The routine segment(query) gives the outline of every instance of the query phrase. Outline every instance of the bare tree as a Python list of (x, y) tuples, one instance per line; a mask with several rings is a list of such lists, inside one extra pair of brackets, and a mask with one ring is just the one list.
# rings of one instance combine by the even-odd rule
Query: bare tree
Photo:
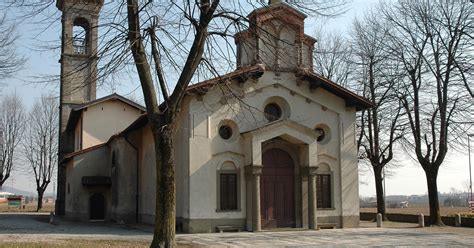
[(53, 95), (43, 95), (34, 105), (30, 111), (28, 116), (28, 120), (26, 128), (26, 136), (23, 142), (22, 141), (24, 155), (29, 165), (30, 170), (32, 171), (35, 177), (36, 189), (38, 196), (37, 212), (42, 208), (42, 202), (44, 193), (50, 183), (57, 164), (57, 147), (58, 126), (57, 126), (59, 115), (57, 100)]
[(382, 12), (394, 30), (391, 34), (392, 57), (401, 63), (402, 71), (405, 75), (404, 85), (400, 90), (400, 97), (410, 131), (404, 142), (406, 148), (414, 155), (425, 172), (427, 181), (430, 210), (430, 216), (429, 220), (431, 224), (442, 225), (439, 207), (437, 179), (439, 169), (443, 162), (450, 146), (456, 143), (451, 141), (463, 136), (458, 133), (466, 130), (459, 130), (459, 125), (451, 125), (457, 122), (473, 120), (473, 97), (466, 88), (465, 71), (458, 66), (460, 59), (473, 61), (472, 41), (474, 10), (474, 5), (466, 1), (445, 2), (441, 1), (399, 1), (398, 3), (386, 5)]
[(396, 64), (391, 63), (389, 59), (390, 55), (386, 50), (386, 45), (388, 34), (390, 30), (389, 26), (378, 18), (374, 11), (370, 9), (361, 20), (355, 19), (352, 30), (354, 59), (352, 63), (356, 68), (354, 70), (354, 80), (360, 84), (359, 88), (362, 88), (362, 95), (372, 101), (376, 105), (371, 109), (361, 111), (358, 115), (359, 134), (358, 143), (360, 157), (368, 163), (373, 169), (375, 180), (377, 204), (377, 212), (382, 214), (383, 219), (387, 220), (383, 183), (385, 175), (384, 170), (386, 166), (391, 162), (394, 156), (394, 148), (396, 141), (403, 137), (403, 127), (399, 122), (402, 108), (399, 102), (396, 90), (399, 84), (399, 76), (397, 72)]
[(327, 33), (322, 31), (316, 33), (316, 37), (318, 40), (313, 54), (315, 71), (321, 75), (345, 87), (349, 87), (349, 82), (353, 68), (353, 64), (351, 63), (352, 49), (351, 44), (345, 39), (341, 33), (331, 32)]
[(16, 25), (8, 23), (6, 14), (0, 14), (0, 80), (12, 76), (16, 72), (21, 69), (25, 62), (24, 58), (15, 52), (15, 43), (19, 37), (15, 33)]
[(25, 110), (20, 98), (14, 93), (10, 93), (10, 94), (3, 96), (0, 102), (0, 168), (0, 189), (6, 180), (10, 177), (12, 169), (16, 166), (17, 162), (16, 158), (17, 148), (21, 140), (24, 127), (25, 115)]

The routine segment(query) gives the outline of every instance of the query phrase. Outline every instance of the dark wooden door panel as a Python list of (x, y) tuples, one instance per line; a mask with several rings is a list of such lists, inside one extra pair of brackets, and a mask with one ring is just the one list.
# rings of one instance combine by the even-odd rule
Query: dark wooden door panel
[(266, 151), (262, 156), (263, 164), (261, 183), (261, 210), (262, 226), (263, 228), (286, 227), (294, 227), (295, 221), (295, 205), (294, 172), (294, 165), (293, 161), (287, 152), (281, 149), (274, 148)]

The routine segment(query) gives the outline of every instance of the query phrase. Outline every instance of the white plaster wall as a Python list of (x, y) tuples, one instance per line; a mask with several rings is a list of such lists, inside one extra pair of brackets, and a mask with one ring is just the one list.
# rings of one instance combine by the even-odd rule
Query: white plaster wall
[(186, 98), (182, 105), (181, 111), (177, 118), (177, 123), (179, 123), (175, 137), (175, 166), (176, 188), (176, 217), (189, 218), (189, 169), (190, 171), (189, 162), (190, 162), (189, 151), (190, 128), (189, 121), (189, 103), (188, 105), (189, 98)]
[(343, 227), (354, 227), (354, 225), (358, 225), (358, 218), (354, 218), (354, 216), (359, 216), (359, 190), (358, 177), (357, 148), (355, 134), (356, 134), (355, 121), (355, 108), (351, 108), (345, 115), (341, 115), (341, 128), (343, 135), (341, 138), (340, 152), (341, 150), (341, 176), (344, 180), (341, 181), (341, 195), (343, 200), (342, 209), (342, 215), (348, 217), (353, 216), (352, 220), (343, 221)]
[(81, 112), (81, 116), (78, 121), (74, 131), (74, 151), (77, 151), (82, 149), (81, 146), (82, 139), (81, 135), (82, 131), (82, 114)]
[(109, 100), (89, 107), (83, 111), (83, 140), (82, 149), (84, 149), (107, 141), (113, 135), (123, 130), (127, 127), (141, 115), (141, 111), (127, 104), (117, 100)]
[(113, 140), (110, 145), (111, 149), (109, 157), (113, 152), (115, 155), (115, 168), (113, 168), (111, 173), (112, 189), (111, 193), (112, 197), (112, 218), (117, 222), (133, 223), (136, 219), (135, 217), (136, 211), (137, 181), (137, 151), (122, 137)]
[[(82, 176), (110, 176), (110, 159), (108, 146), (104, 146), (99, 148), (77, 155), (68, 163), (66, 171), (67, 176), (66, 181), (66, 215), (71, 214), (75, 216), (82, 215), (88, 218), (89, 204), (89, 196), (96, 192), (103, 193), (106, 199), (106, 215), (110, 216), (111, 211), (110, 198), (110, 188), (106, 187), (86, 187), (82, 185)], [(68, 183), (70, 186), (70, 193), (67, 192)]]
[(146, 126), (141, 129), (141, 142), (139, 152), (140, 170), (139, 174), (140, 182), (139, 189), (140, 187), (139, 210), (141, 217), (141, 222), (153, 224), (154, 222), (155, 211), (156, 187), (156, 173), (155, 158), (154, 143), (150, 127)]

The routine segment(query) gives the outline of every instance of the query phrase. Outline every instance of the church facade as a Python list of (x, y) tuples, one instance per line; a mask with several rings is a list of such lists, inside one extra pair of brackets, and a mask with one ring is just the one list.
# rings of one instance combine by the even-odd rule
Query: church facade
[[(275, 3), (250, 13), (248, 17), (258, 30), (246, 30), (235, 35), (237, 50), (237, 69), (231, 73), (189, 86), (179, 114), (175, 142), (176, 206), (177, 230), (188, 233), (209, 232), (230, 229), (253, 231), (272, 228), (280, 228), (357, 227), (359, 222), (358, 171), (356, 137), (356, 111), (372, 107), (372, 103), (312, 71), (314, 39), (304, 34), (304, 14), (284, 3)], [(78, 87), (81, 94), (71, 93), (75, 79), (84, 76), (62, 77), (61, 88), (62, 124), (60, 156), (59, 185), (57, 206), (61, 205), (66, 217), (83, 220), (102, 220), (129, 223), (154, 223), (155, 199), (155, 160), (153, 139), (143, 107), (116, 94), (95, 99), (95, 63), (90, 63), (87, 87)], [(58, 0), (58, 6), (63, 12), (63, 34), (76, 25), (86, 28), (88, 45), (80, 50), (86, 54), (79, 54), (63, 39), (63, 52), (61, 61), (62, 75), (67, 75), (68, 66), (93, 53), (98, 30), (87, 30), (97, 20), (102, 2), (91, 1), (77, 8), (66, 0)], [(80, 95), (77, 101), (71, 101), (69, 95)]]

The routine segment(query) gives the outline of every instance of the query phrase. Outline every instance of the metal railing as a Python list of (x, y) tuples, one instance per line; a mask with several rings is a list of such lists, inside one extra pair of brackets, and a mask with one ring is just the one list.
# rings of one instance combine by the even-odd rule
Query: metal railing
[(73, 46), (74, 54), (87, 54), (87, 44), (85, 39), (83, 38), (74, 38), (73, 41)]

